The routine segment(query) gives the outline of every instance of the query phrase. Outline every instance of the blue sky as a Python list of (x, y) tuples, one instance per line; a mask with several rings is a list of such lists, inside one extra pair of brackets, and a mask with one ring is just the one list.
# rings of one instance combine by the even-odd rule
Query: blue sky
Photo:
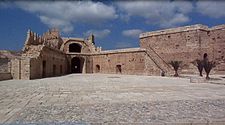
[(59, 1), (55, 2), (51, 1), (37, 1), (33, 2), (25, 1), (0, 2), (0, 49), (15, 50), (21, 50), (24, 44), (27, 30), (29, 29), (41, 35), (50, 28), (55, 27), (60, 29), (62, 37), (79, 37), (84, 38), (93, 33), (96, 38), (96, 45), (100, 46), (104, 49), (110, 49), (134, 47), (139, 47), (139, 41), (138, 37), (140, 33), (145, 32), (174, 27), (196, 24), (203, 24), (210, 27), (216, 25), (225, 24), (225, 1), (152, 1), (113, 1), (115, 2), (107, 1), (96, 1)]

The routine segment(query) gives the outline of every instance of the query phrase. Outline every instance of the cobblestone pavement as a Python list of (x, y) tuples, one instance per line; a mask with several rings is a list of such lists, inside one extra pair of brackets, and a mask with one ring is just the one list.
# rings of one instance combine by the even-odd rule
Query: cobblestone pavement
[(0, 124), (63, 124), (114, 124), (142, 124), (167, 125), (180, 124), (184, 125), (195, 124), (202, 125), (206, 124), (225, 125), (225, 85), (212, 84), (206, 83), (196, 84), (198, 83), (190, 83), (190, 80), (186, 78), (174, 78), (150, 76), (116, 75), (92, 74), (80, 75), (82, 74), (71, 74), (71, 75), (34, 80), (16, 80), (0, 81)]

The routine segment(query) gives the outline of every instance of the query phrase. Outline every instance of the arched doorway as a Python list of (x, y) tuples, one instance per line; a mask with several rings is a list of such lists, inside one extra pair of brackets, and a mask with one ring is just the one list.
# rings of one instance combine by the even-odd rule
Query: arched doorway
[(56, 65), (54, 63), (53, 68), (53, 76), (56, 76)]
[(116, 72), (117, 74), (121, 74), (122, 72), (122, 70), (121, 65), (116, 65)]
[(71, 73), (82, 73), (82, 70), (81, 59), (77, 57), (73, 57), (75, 58), (72, 58), (71, 63)]
[(100, 65), (96, 65), (96, 73), (99, 73), (100, 71)]
[(80, 45), (76, 43), (73, 43), (69, 45), (69, 52), (75, 52), (80, 53), (81, 51), (81, 45)]
[(46, 76), (46, 63), (45, 59), (42, 63), (42, 78), (45, 78)]

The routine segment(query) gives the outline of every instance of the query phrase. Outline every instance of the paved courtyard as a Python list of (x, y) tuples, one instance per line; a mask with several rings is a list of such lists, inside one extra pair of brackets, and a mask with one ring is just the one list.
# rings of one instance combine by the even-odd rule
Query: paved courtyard
[(225, 85), (220, 84), (200, 83), (190, 83), (190, 79), (186, 78), (174, 78), (150, 76), (118, 75), (90, 74), (83, 75), (79, 74), (72, 74), (66, 76), (56, 77), (34, 80), (16, 80), (0, 81), (0, 123), (4, 124), (84, 124), (152, 124), (162, 125), (169, 124), (183, 124), (187, 125), (192, 124), (217, 124), (225, 125)]

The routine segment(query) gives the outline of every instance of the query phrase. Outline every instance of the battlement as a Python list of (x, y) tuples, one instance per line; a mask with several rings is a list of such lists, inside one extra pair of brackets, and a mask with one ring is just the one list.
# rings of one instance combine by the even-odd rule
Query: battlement
[(29, 29), (27, 33), (27, 37), (25, 43), (25, 45), (38, 45), (44, 43), (45, 39), (41, 36), (34, 32)]
[(150, 36), (161, 35), (174, 33), (181, 32), (189, 31), (193, 30), (197, 30), (201, 29), (202, 30), (207, 30), (208, 32), (209, 28), (207, 26), (200, 24), (195, 24), (197, 25), (193, 25), (181, 27), (173, 28), (161, 30), (149, 32), (144, 33), (140, 34), (139, 38), (142, 38)]
[(127, 49), (123, 49), (109, 50), (102, 51), (98, 54), (106, 54), (117, 53), (121, 53), (134, 52), (139, 52), (146, 51), (146, 49), (140, 48), (125, 48)]
[(47, 40), (52, 39), (56, 39), (60, 38), (60, 34), (58, 29), (56, 28), (51, 28), (53, 29), (49, 29), (47, 32), (43, 34), (43, 37)]
[(225, 24), (216, 26), (210, 28), (210, 30), (214, 30), (225, 29)]

